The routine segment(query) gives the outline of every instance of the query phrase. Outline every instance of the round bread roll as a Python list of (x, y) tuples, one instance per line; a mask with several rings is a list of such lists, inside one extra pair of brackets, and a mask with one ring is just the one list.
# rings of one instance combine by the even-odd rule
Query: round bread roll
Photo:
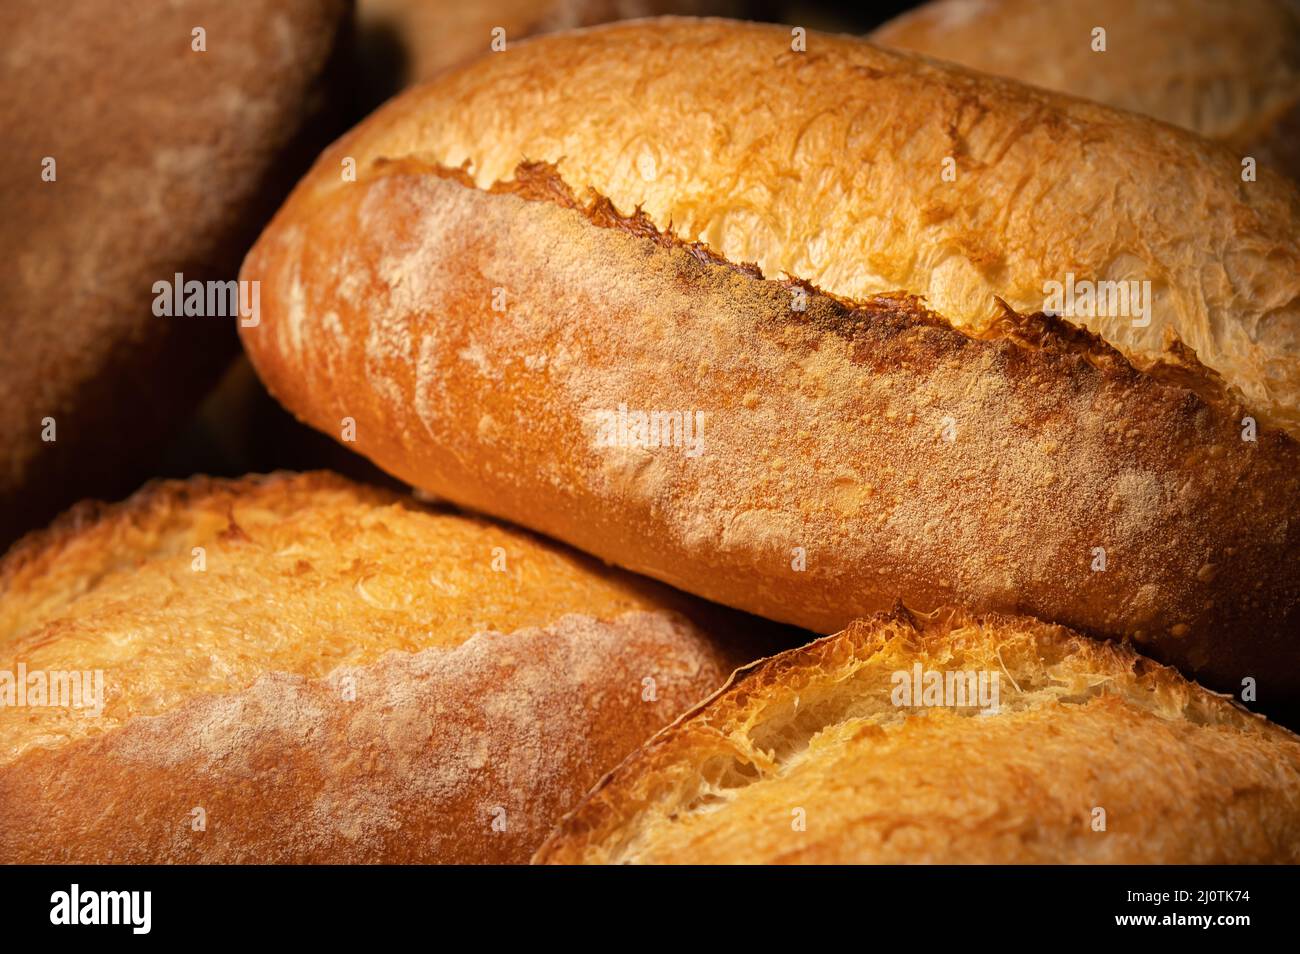
[[(414, 486), (532, 528), (711, 600), (827, 634), (902, 600), (922, 612), (948, 604), (1038, 617), (1097, 636), (1125, 639), (1220, 691), (1256, 684), (1261, 708), (1300, 700), (1300, 444), (1265, 413), (1273, 398), (1291, 400), (1286, 375), (1266, 380), (1265, 367), (1297, 370), (1300, 194), (1276, 175), (1241, 184), (1233, 156), (1190, 134), (1144, 118), (840, 38), (810, 34), (801, 54), (775, 26), (663, 19), (536, 39), (403, 95), (325, 153), (248, 256), (242, 276), (262, 283), (261, 323), (240, 331), (257, 373), (287, 409)], [(1018, 311), (1050, 275), (1105, 273), (1125, 261), (1165, 281), (1142, 341), (1163, 322), (1209, 344), (1204, 356), (1264, 403), (1252, 405), (1182, 344), (1148, 355), (1126, 333), (1113, 343), (1061, 319)], [(945, 182), (942, 160), (955, 149), (960, 172)], [(1073, 226), (1080, 208), (1098, 225)]]
[(1296, 863), (1300, 858), (1300, 739), (1115, 644), (1102, 644), (1029, 619), (944, 611), (923, 619), (899, 610), (744, 669), (722, 690), (656, 736), (603, 781), (565, 818), (534, 857), (542, 863), (872, 863), (1128, 863), (1141, 864)]
[(1300, 4), (1293, 0), (1087, 0), (933, 0), (884, 24), (870, 38), (881, 45), (934, 56), (980, 70), (1149, 115), (1219, 141), (1294, 178), (1300, 175)]
[(519, 532), (321, 473), (155, 484), (118, 506), (79, 505), (48, 530), (30, 535), (0, 562), (0, 856), (15, 862), (524, 862), (562, 812), (633, 748), (766, 646), (746, 621)]
[(158, 315), (156, 283), (234, 281), (243, 254), (335, 123), (324, 109), (327, 63), (350, 6), (343, 0), (63, 0), (8, 0), (0, 6), (0, 87), (7, 93), (0, 102), (0, 262), (0, 303), (0, 548), (83, 496), (119, 496), (138, 484), (237, 349), (233, 315)]

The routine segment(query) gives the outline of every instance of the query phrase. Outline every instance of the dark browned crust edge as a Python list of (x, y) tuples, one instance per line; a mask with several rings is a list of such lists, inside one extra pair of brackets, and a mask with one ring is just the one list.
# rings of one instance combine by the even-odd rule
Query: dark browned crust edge
[[(773, 281), (787, 290), (801, 288), (823, 306), (800, 313), (801, 319), (852, 341), (855, 327), (864, 323), (887, 322), (899, 334), (924, 325), (963, 340), (1005, 341), (1024, 349), (1062, 355), (1076, 354), (1101, 371), (1115, 377), (1147, 378), (1162, 386), (1192, 393), (1200, 402), (1239, 415), (1244, 412), (1240, 395), (1170, 329), (1162, 356), (1144, 359), (1124, 354), (1100, 335), (1060, 317), (1041, 312), (1021, 314), (997, 298), (1001, 313), (986, 330), (975, 334), (954, 326), (948, 319), (928, 308), (922, 298), (905, 292), (883, 293), (861, 301), (830, 293), (808, 280), (787, 274), (779, 279), (768, 279), (757, 264), (734, 262), (702, 242), (683, 239), (674, 233), (671, 221), (661, 230), (639, 205), (630, 214), (621, 212), (609, 198), (589, 187), (586, 201), (580, 200), (552, 162), (525, 160), (517, 165), (512, 180), (499, 180), (483, 191), (497, 195), (512, 195), (526, 201), (547, 202), (580, 213), (596, 227), (614, 229), (666, 248), (684, 250), (703, 265), (722, 267), (759, 281)], [(394, 175), (433, 175), (472, 189), (479, 189), (470, 173), (470, 159), (457, 168), (419, 157), (380, 158), (367, 170), (372, 180)], [(1267, 416), (1254, 415), (1267, 425)]]

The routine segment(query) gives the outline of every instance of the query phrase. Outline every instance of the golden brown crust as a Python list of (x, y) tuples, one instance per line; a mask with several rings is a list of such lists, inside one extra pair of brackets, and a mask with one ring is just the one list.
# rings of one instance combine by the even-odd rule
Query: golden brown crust
[(1047, 281), (1147, 281), (1152, 299), (1148, 325), (1136, 314), (1078, 318), (1129, 354), (1161, 354), (1170, 329), (1244, 394), (1251, 409), (1300, 428), (1300, 191), (1266, 168), (1255, 182), (1243, 182), (1239, 153), (1151, 119), (875, 46), (852, 38), (809, 33), (806, 52), (794, 52), (789, 28), (715, 20), (662, 18), (536, 38), (444, 74), (396, 99), (327, 151), (281, 213), (281, 223), (305, 220), (353, 186), (339, 175), (345, 156), (364, 170), (380, 159), (419, 158), (469, 170), (480, 188), (510, 177), (521, 160), (552, 161), (577, 195), (592, 187), (626, 213), (640, 205), (657, 228), (705, 242), (733, 262), (755, 262), (773, 278), (787, 273), (854, 300), (900, 291), (925, 297), (929, 306), (961, 326), (979, 330), (1000, 315), (999, 298), (1022, 314), (1046, 308)]
[[(1300, 5), (1291, 0), (1158, 0), (1139, 3), (1123, 0), (933, 0), (877, 28), (870, 38), (883, 46), (925, 54), (972, 68), (1148, 115), (1223, 142), (1294, 178), (1300, 175), (1300, 165), (1295, 164), (1296, 129), (1284, 117), (1300, 108)], [(1105, 29), (1106, 50), (1094, 50), (1093, 30)]]
[[(49, 2), (13, 0), (0, 6), (5, 55), (0, 60), (0, 135), (6, 146), (0, 153), (0, 296), (7, 317), (0, 325), (0, 548), (82, 496), (127, 494), (231, 358), (237, 347), (230, 317), (156, 317), (152, 312), (155, 281), (233, 279), (241, 257), (328, 129), (317, 128), (327, 61), (349, 8), (345, 0), (181, 0), (161, 5), (151, 0)], [(192, 29), (207, 30), (207, 52), (192, 51)], [(54, 160), (54, 181), (43, 181), (45, 158)]]
[[(371, 665), (338, 669), (324, 680), (271, 672), (240, 692), (195, 698), (161, 716), (134, 719), (115, 730), (52, 750), (36, 750), (0, 768), (0, 856), (13, 863), (524, 863), (559, 816), (629, 750), (726, 677), (715, 649), (681, 617), (639, 611), (607, 623), (570, 615), (543, 629), (480, 633), (455, 648), (390, 654)], [(656, 698), (643, 699), (647, 680), (655, 680)]]
[[(1296, 863), (1300, 853), (1300, 739), (1114, 644), (1102, 644), (1030, 619), (942, 611), (927, 620), (899, 610), (742, 670), (720, 691), (669, 726), (605, 778), (553, 832), (533, 860), (545, 863), (1082, 863)], [(954, 696), (918, 704), (896, 694), (920, 666), (921, 673), (997, 673), (997, 707), (953, 705)]]
[[(156, 483), (121, 505), (84, 505), (19, 544), (0, 564), (0, 669), (7, 673), (101, 672), (103, 711), (51, 705), (0, 705), (0, 856), (15, 860), (170, 861), (524, 860), (559, 811), (653, 730), (718, 684), (727, 671), (771, 646), (771, 630), (518, 531), (324, 473)], [(483, 804), (507, 808), (509, 838), (479, 826)], [(208, 812), (208, 839), (188, 827), (195, 806)]]
[[(922, 610), (957, 602), (982, 610), (1025, 612), (1101, 635), (1126, 637), (1215, 687), (1236, 693), (1249, 676), (1267, 707), (1300, 693), (1295, 641), (1300, 590), (1300, 449), (1290, 436), (1265, 426), (1243, 441), (1243, 409), (1183, 350), (1169, 351), (1167, 364), (1143, 372), (1095, 337), (1052, 319), (1004, 314), (983, 337), (969, 337), (907, 297), (877, 297), (854, 305), (793, 281), (772, 281), (649, 231), (648, 221), (608, 221), (607, 209), (537, 199), (539, 189), (483, 191), (420, 164), (384, 163), (351, 187), (281, 217), (248, 258), (243, 276), (263, 281), (263, 323), (243, 333), (251, 359), (274, 394), (296, 414), (328, 433), (354, 418), (359, 452), (416, 486), (545, 532), (622, 565), (727, 604), (826, 633), (903, 599)], [(601, 416), (621, 407), (704, 414), (703, 450), (597, 446)], [(504, 288), (506, 311), (493, 308)]]
[(112, 572), (131, 572), (143, 562), (169, 556), (190, 557), (190, 547), (211, 542), (214, 527), (224, 529), (229, 526), (234, 504), (257, 506), (279, 516), (288, 516), (302, 500), (314, 495), (342, 497), (351, 503), (398, 504), (401, 496), (322, 471), (299, 474), (284, 472), (231, 479), (197, 476), (184, 480), (153, 480), (121, 503), (84, 499), (57, 517), (48, 527), (30, 532), (13, 545), (0, 560), (0, 632), (11, 638), (64, 608)]

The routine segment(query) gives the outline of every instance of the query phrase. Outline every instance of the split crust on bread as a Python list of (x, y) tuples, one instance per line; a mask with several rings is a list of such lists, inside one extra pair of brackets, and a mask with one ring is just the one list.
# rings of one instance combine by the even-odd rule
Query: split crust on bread
[(1073, 317), (1134, 357), (1158, 358), (1172, 333), (1242, 393), (1253, 412), (1300, 430), (1300, 190), (1268, 168), (1244, 183), (1239, 152), (1142, 116), (874, 45), (861, 39), (808, 32), (804, 51), (793, 50), (789, 27), (670, 17), (586, 29), (524, 41), (443, 74), (395, 99), (328, 150), (279, 216), (280, 231), (355, 188), (341, 173), (345, 158), (362, 170), (381, 159), (415, 158), (469, 171), (480, 188), (511, 177), (520, 161), (550, 161), (576, 195), (594, 189), (627, 214), (639, 207), (657, 228), (707, 245), (734, 262), (755, 262), (769, 277), (796, 276), (839, 296), (862, 300), (885, 292), (917, 295), (956, 326), (980, 332), (1001, 317), (1002, 301), (1021, 314), (1050, 308), (1047, 282), (1150, 282), (1150, 318), (1121, 314)]
[[(742, 670), (723, 689), (664, 730), (605, 778), (554, 831), (533, 859), (542, 863), (1146, 863), (1295, 863), (1300, 857), (1300, 739), (1122, 647), (1093, 641), (1035, 620), (943, 610), (926, 619), (898, 610)], [(976, 696), (904, 696), (916, 670), (948, 680), (953, 673), (997, 674), (997, 709), (973, 704)]]

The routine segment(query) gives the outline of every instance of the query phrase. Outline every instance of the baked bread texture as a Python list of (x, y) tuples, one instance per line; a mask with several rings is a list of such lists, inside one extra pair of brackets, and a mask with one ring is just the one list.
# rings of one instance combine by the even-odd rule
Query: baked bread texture
[[(761, 625), (613, 570), (523, 532), (431, 507), (324, 473), (156, 483), (121, 505), (80, 505), (49, 530), (30, 535), (0, 562), (0, 666), (10, 678), (0, 677), (0, 749), (0, 858), (20, 862), (525, 862), (557, 818), (607, 770), (683, 709), (720, 685), (731, 668), (769, 650)], [(102, 685), (101, 709), (34, 701), (35, 684), (97, 671)], [(33, 680), (23, 705), (14, 685), (23, 671)]]
[(533, 860), (546, 863), (1296, 863), (1300, 858), (1300, 739), (1123, 648), (1027, 619), (946, 611), (925, 619), (898, 610), (739, 671), (725, 688), (664, 730), (605, 778), (554, 831)]
[(1300, 175), (1300, 4), (1292, 0), (1148, 0), (1088, 0), (934, 0), (901, 15), (877, 29), (870, 38), (883, 46), (919, 53), (1147, 115), (1215, 139), (1294, 178)]
[(158, 316), (154, 283), (233, 281), (243, 255), (307, 163), (334, 130), (325, 95), (332, 49), (351, 7), (343, 0), (63, 0), (8, 0), (0, 6), (0, 140), (0, 298), (6, 315), (0, 325), (0, 549), (84, 496), (122, 496), (136, 486), (238, 349), (232, 317)]
[(709, 599), (826, 634), (902, 600), (924, 612), (952, 602), (982, 611), (1026, 613), (1102, 636), (1128, 638), (1221, 691), (1239, 692), (1249, 678), (1264, 708), (1300, 698), (1296, 636), (1300, 626), (1300, 447), (1287, 433), (1260, 423), (1182, 348), (1139, 367), (1097, 338), (1059, 320), (1010, 312), (981, 337), (957, 329), (908, 295), (842, 300), (798, 280), (776, 280), (658, 231), (644, 214), (622, 215), (602, 196), (583, 204), (549, 166), (521, 166), (514, 179), (486, 191), (453, 170), (412, 158), (371, 162), (356, 183), (328, 189), (328, 156), (249, 255), (243, 274), (263, 288), (263, 321), (241, 332), (254, 366), (273, 394), (302, 420), (334, 435), (403, 480), (462, 505), (507, 518)]
[[(1300, 428), (1300, 194), (1292, 183), (1266, 169), (1255, 182), (1243, 182), (1240, 156), (1225, 147), (1137, 115), (874, 46), (860, 39), (811, 33), (801, 40), (787, 28), (722, 20), (662, 18), (539, 37), (446, 73), (392, 102), (327, 151), (281, 213), (271, 235), (285, 236), (320, 209), (344, 201), (359, 183), (344, 180), (343, 160), (355, 160), (359, 179), (381, 159), (413, 158), (468, 170), (480, 188), (512, 177), (521, 160), (547, 161), (579, 198), (591, 187), (626, 215), (640, 207), (653, 226), (706, 244), (735, 263), (753, 262), (772, 278), (787, 273), (849, 299), (899, 291), (915, 295), (963, 329), (986, 330), (1003, 315), (1002, 301), (1021, 314), (1056, 307), (1127, 352), (1148, 359), (1163, 354), (1171, 331), (1244, 395), (1251, 410)], [(504, 275), (495, 284), (508, 288), (527, 279)]]

